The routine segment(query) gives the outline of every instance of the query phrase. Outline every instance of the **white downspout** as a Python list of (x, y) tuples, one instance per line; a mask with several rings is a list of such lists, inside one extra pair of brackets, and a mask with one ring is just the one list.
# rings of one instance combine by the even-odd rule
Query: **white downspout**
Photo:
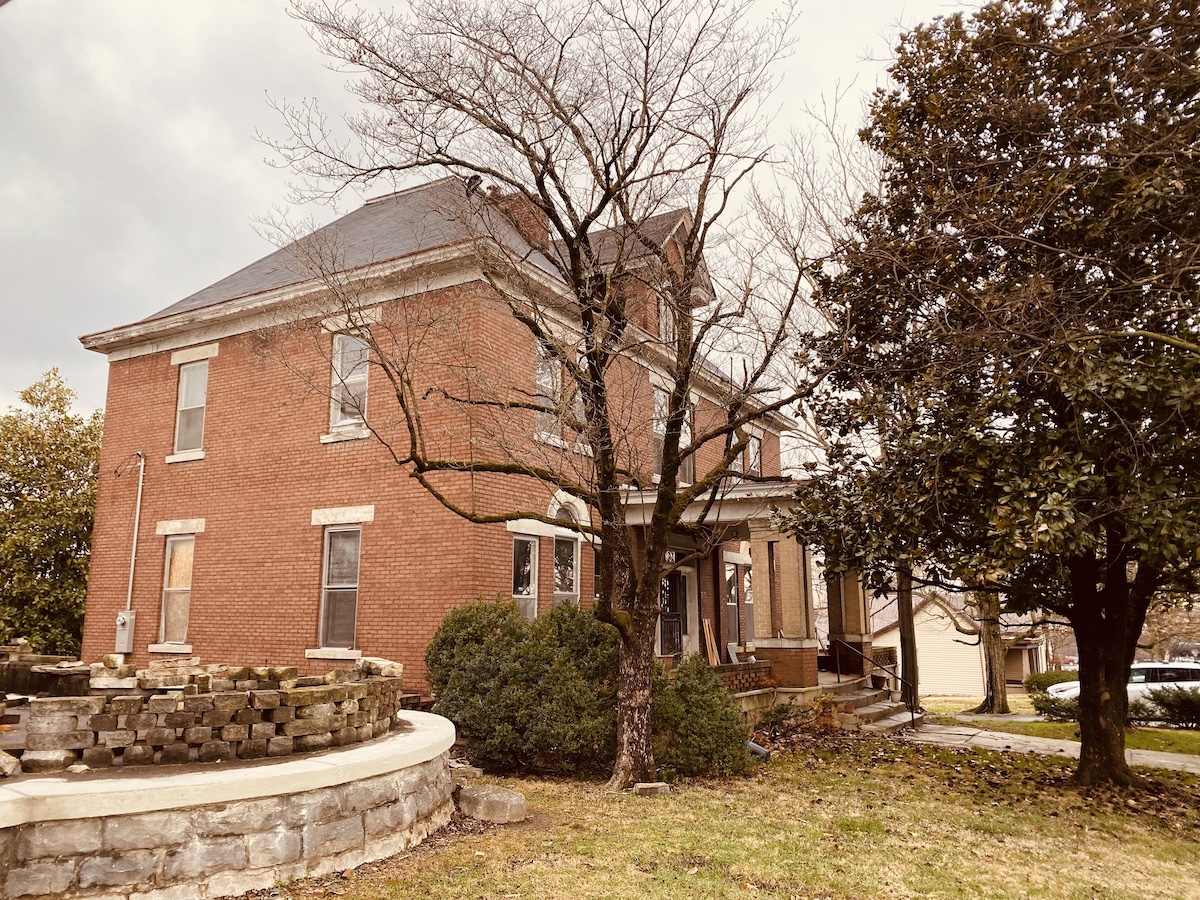
[(145, 462), (144, 454), (140, 450), (135, 453), (139, 461), (139, 474), (138, 487), (135, 508), (135, 516), (133, 528), (131, 557), (128, 581), (126, 611), (130, 610), (132, 605), (132, 596), (134, 584), (135, 566), (137, 557), (138, 537), (143, 489)]

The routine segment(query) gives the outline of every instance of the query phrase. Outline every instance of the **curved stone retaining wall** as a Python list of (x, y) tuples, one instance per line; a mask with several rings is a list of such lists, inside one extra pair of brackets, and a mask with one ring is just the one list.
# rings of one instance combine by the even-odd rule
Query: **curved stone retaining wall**
[(279, 881), (346, 869), (408, 849), (448, 822), (454, 807), (447, 755), (454, 739), (454, 726), (439, 716), (412, 711), (403, 715), (411, 727), (373, 742), (312, 757), (170, 775), (143, 770), (134, 776), (74, 779), (22, 778), (0, 788), (0, 898), (53, 897), (158, 900), (221, 897), (270, 886)]

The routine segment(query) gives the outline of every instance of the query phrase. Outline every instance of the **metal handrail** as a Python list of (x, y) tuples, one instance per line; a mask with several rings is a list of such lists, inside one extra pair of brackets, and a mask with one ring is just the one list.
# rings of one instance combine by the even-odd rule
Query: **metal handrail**
[[(905, 703), (910, 713), (910, 719), (913, 727), (915, 727), (915, 709), (919, 705), (915, 687), (898, 673), (893, 671), (887, 666), (872, 659), (850, 644), (840, 639), (829, 637), (831, 644), (840, 644), (858, 655), (873, 666), (882, 669), (887, 672), (903, 685), (908, 686), (911, 701)], [(841, 682), (840, 661), (839, 655), (835, 652), (833, 655), (839, 683)]]

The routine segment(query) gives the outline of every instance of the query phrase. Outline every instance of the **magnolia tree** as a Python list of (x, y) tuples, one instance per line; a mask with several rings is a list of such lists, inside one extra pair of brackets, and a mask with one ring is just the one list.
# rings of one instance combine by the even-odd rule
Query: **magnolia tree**
[[(290, 137), (269, 142), (306, 179), (300, 193), (307, 197), (411, 175), (455, 175), (456, 217), (475, 239), (478, 268), (507, 321), (532, 338), (540, 353), (536, 382), (446, 358), (446, 335), (460, 333), (465, 349), (485, 319), (462, 319), (443, 307), (413, 300), (362, 333), (399, 403), (402, 439), (387, 438), (397, 464), (460, 517), (482, 523), (527, 518), (555, 521), (544, 506), (486, 511), (452, 487), (461, 476), (519, 478), (579, 500), (589, 513), (563, 524), (599, 541), (599, 616), (620, 634), (617, 760), (611, 783), (618, 787), (654, 776), (649, 717), (651, 674), (662, 577), (688, 557), (667, 557), (671, 534), (686, 533), (703, 549), (717, 536), (683, 511), (708, 508), (749, 439), (746, 425), (794, 402), (798, 380), (786, 340), (798, 313), (807, 258), (777, 221), (741, 194), (768, 156), (765, 106), (791, 39), (792, 12), (751, 22), (739, 3), (642, 0), (608, 6), (585, 2), (435, 0), (413, 3), (410, 15), (356, 11), (314, 3), (294, 7), (325, 52), (353, 75), (352, 90), (364, 103), (340, 139), (315, 105), (280, 106)], [(334, 248), (301, 244), (353, 321), (361, 287), (335, 263)], [(436, 411), (449, 407), (462, 417), (475, 437), (453, 453), (437, 438)], [(566, 441), (530, 446), (521, 413), (568, 437)], [(634, 489), (650, 492), (644, 528), (627, 525), (627, 496)], [(701, 387), (716, 400), (713, 415), (691, 417), (690, 398)], [(630, 372), (653, 365), (661, 380), (657, 398)], [(715, 464), (700, 467), (695, 450), (703, 444), (720, 447)], [(442, 347), (422, 356), (436, 331)]]
[(21, 407), (12, 407), (0, 417), (0, 642), (26, 636), (36, 652), (68, 654), (79, 653), (90, 549), (102, 416), (99, 412), (84, 417), (71, 412), (75, 395), (53, 368), (41, 380), (20, 392)]
[(1192, 187), (1200, 176), (1200, 33), (1191, 7), (1166, 0), (1122, 0), (1106, 3), (1011, 0), (921, 26), (902, 38), (891, 72), (895, 87), (876, 93), (862, 139), (882, 159), (883, 183), (863, 198), (816, 298), (834, 328), (815, 341), (817, 355), (841, 360), (819, 407), (822, 423), (841, 438), (825, 480), (806, 491), (798, 527), (823, 534), (837, 563), (861, 567), (876, 585), (886, 585), (897, 562), (929, 581), (1001, 591), (1010, 609), (1042, 608), (1074, 628), (1079, 650), (1081, 729), (1080, 782), (1135, 782), (1124, 756), (1127, 678), (1147, 610), (1161, 592), (1190, 590), (1200, 552), (1200, 355), (1196, 337), (1200, 265), (1200, 195)]

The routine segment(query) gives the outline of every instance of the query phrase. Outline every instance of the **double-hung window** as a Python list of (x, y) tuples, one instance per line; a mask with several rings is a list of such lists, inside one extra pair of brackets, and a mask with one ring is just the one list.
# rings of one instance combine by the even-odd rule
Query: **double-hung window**
[(531, 620), (536, 617), (537, 605), (537, 560), (538, 538), (533, 536), (515, 535), (513, 545), (513, 568), (512, 595), (517, 604), (518, 609), (524, 617)]
[(339, 525), (326, 527), (324, 535), (324, 565), (320, 641), (322, 648), (353, 648), (355, 643), (361, 537), (361, 525)]
[(365, 422), (367, 399), (369, 344), (362, 336), (351, 333), (336, 333), (333, 339), (333, 376), (331, 394), (332, 400), (330, 426), (332, 430), (347, 430), (361, 427)]
[(560, 363), (543, 345), (538, 344), (536, 383), (536, 400), (541, 408), (536, 412), (535, 433), (540, 437), (561, 441), (560, 411), (562, 403), (562, 371)]
[(762, 438), (757, 436), (751, 436), (748, 440), (746, 451), (746, 465), (745, 470), (747, 475), (754, 476), (761, 476), (762, 470)]
[[(655, 388), (653, 394), (653, 430), (654, 476), (662, 475), (664, 446), (669, 412), (669, 395), (665, 389)], [(685, 410), (680, 429), (679, 449), (682, 453), (692, 442), (692, 422), (694, 411), (690, 403)], [(680, 484), (691, 484), (694, 479), (694, 453), (680, 456), (678, 479)]]
[(200, 451), (203, 445), (204, 424), (209, 363), (206, 359), (179, 366), (177, 413), (174, 448), (176, 454), (191, 451)]
[(190, 613), (190, 602), (195, 538), (193, 534), (169, 535), (166, 540), (165, 565), (163, 596), (159, 641), (164, 644), (185, 644)]
[[(579, 598), (580, 540), (578, 533), (559, 527), (554, 538), (553, 553), (555, 604), (566, 602), (578, 603)], [(560, 521), (573, 525), (576, 521), (574, 514), (565, 506), (561, 506), (554, 517)]]

